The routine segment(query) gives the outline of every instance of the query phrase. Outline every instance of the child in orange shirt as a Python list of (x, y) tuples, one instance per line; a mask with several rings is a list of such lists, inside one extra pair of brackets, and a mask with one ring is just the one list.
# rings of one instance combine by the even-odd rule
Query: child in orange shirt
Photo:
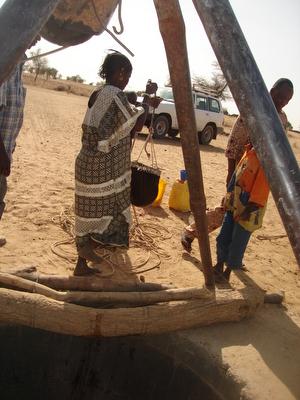
[[(216, 240), (217, 244), (217, 263), (214, 268), (216, 281), (225, 279), (229, 281), (230, 275), (232, 270), (241, 268), (244, 254), (251, 236), (252, 232), (261, 227), (269, 193), (269, 187), (262, 168), (253, 147), (248, 145), (242, 158), (237, 166), (228, 186), (224, 205), (226, 211), (220, 232)], [(224, 264), (227, 266), (224, 272)]]

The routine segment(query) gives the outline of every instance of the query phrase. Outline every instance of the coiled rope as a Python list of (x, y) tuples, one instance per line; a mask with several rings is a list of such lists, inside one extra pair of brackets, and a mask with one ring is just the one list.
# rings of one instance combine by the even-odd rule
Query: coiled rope
[[(146, 252), (145, 258), (135, 265), (132, 265), (129, 274), (144, 273), (159, 267), (163, 259), (170, 260), (171, 256), (168, 252), (161, 247), (160, 243), (171, 238), (172, 236), (168, 229), (157, 224), (148, 222), (140, 223), (134, 206), (133, 209), (134, 221), (130, 230), (130, 248), (141, 249)], [(69, 262), (74, 264), (79, 256), (65, 247), (69, 246), (73, 246), (75, 242), (75, 236), (74, 229), (75, 219), (73, 206), (69, 206), (63, 208), (58, 216), (51, 219), (54, 224), (59, 225), (70, 237), (64, 240), (57, 241), (50, 246), (53, 253)], [(95, 250), (98, 255), (109, 263), (113, 267), (111, 276), (114, 272), (114, 267), (117, 267), (120, 262), (120, 256), (126, 264), (124, 252), (117, 252), (113, 249), (98, 247), (100, 248)], [(153, 258), (155, 261), (154, 265), (146, 266)], [(118, 257), (118, 262), (115, 261)]]

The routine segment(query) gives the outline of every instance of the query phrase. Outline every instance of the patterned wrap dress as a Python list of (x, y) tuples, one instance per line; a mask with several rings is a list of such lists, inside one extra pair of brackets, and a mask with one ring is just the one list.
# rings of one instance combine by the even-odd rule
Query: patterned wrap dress
[(144, 109), (131, 106), (124, 93), (117, 87), (110, 85), (105, 85), (100, 90), (93, 104), (90, 97), (89, 105), (82, 126), (82, 147), (76, 159), (75, 166), (75, 231), (77, 248), (82, 246), (91, 239), (105, 246), (120, 246), (129, 247), (129, 228), (131, 221), (130, 200), (131, 167), (130, 156), (131, 142), (130, 133), (135, 124), (138, 117), (143, 113)]

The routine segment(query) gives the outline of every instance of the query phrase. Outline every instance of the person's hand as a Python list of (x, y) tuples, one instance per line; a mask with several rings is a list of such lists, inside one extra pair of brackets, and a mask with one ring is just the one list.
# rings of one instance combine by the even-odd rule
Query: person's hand
[(153, 94), (157, 91), (158, 87), (157, 83), (153, 82), (149, 80), (147, 83), (145, 93), (150, 94), (148, 95)]
[(158, 97), (154, 96), (156, 97), (151, 97), (149, 101), (149, 106), (154, 107), (152, 108), (157, 108), (163, 99), (160, 97)]
[(239, 222), (239, 220), (244, 221), (248, 221), (250, 218), (251, 212), (250, 210), (246, 208), (240, 215), (237, 219)]
[(248, 204), (238, 218), (238, 220), (247, 221), (250, 219), (251, 213), (257, 210), (258, 210), (259, 207), (255, 204), (251, 204), (253, 203), (249, 204)]
[(5, 150), (6, 149), (1, 149), (0, 152), (0, 174), (6, 176), (6, 177), (10, 175), (10, 167), (11, 163), (9, 158)]

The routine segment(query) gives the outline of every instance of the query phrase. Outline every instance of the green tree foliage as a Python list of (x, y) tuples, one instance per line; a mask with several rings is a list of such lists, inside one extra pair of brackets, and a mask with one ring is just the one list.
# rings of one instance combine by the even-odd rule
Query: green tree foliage
[[(217, 61), (212, 63), (213, 69), (212, 75), (210, 79), (208, 79), (202, 76), (194, 75), (192, 79), (192, 84), (195, 90), (197, 90), (210, 93), (213, 96), (223, 100), (231, 99), (232, 97), (225, 78), (219, 65)], [(172, 86), (170, 77), (168, 77), (166, 81), (165, 86)]]
[(54, 68), (48, 67), (46, 70), (46, 78), (48, 79), (50, 77), (53, 79), (57, 79), (58, 70)]
[(226, 100), (232, 98), (232, 96), (229, 90), (227, 82), (217, 61), (212, 63), (213, 69), (212, 75), (210, 79), (205, 78), (202, 76), (195, 75), (192, 79), (192, 83), (201, 90), (206, 90), (211, 91), (212, 95), (221, 99), (222, 100)]
[(41, 57), (39, 56), (43, 53), (42, 52), (40, 48), (37, 48), (37, 49), (30, 52), (30, 56), (33, 57), (34, 57), (30, 62), (30, 66), (32, 67), (32, 71), (34, 71), (35, 75), (34, 81), (36, 81), (39, 74), (44, 75), (49, 67), (47, 58)]

